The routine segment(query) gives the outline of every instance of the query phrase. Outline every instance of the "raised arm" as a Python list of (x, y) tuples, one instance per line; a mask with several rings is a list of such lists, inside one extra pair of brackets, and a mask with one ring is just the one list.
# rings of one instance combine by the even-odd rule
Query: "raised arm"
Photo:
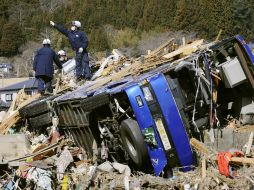
[(50, 25), (57, 29), (57, 30), (66, 36), (68, 36), (68, 35), (70, 31), (65, 28), (62, 26), (53, 22), (54, 21), (50, 21)]

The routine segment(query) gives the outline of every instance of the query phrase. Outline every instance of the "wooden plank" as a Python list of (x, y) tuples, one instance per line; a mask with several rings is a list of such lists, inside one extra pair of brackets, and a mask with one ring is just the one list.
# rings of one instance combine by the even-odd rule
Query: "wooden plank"
[(123, 53), (119, 50), (117, 49), (113, 49), (112, 52), (114, 55), (118, 55), (120, 57), (125, 57)]
[(18, 110), (23, 107), (27, 105), (33, 101), (38, 99), (41, 95), (39, 93), (37, 94), (36, 94), (32, 96), (28, 99), (24, 101), (18, 106), (17, 110)]
[(55, 88), (53, 94), (56, 95), (59, 90), (60, 83), (61, 79), (61, 77), (58, 77), (57, 79)]
[(205, 155), (202, 159), (202, 174), (201, 174), (203, 181), (206, 177), (206, 160)]
[(15, 99), (13, 100), (9, 109), (8, 112), (10, 112), (14, 111), (17, 105), (21, 100), (23, 97), (24, 99), (25, 91), (24, 93), (24, 88), (20, 90), (19, 90), (17, 94)]
[(14, 112), (14, 113), (3, 121), (0, 126), (0, 133), (2, 134), (6, 134), (11, 126), (12, 126), (20, 120), (22, 118), (19, 116), (19, 112), (17, 111)]
[(238, 157), (233, 157), (231, 158), (231, 162), (232, 162), (240, 164), (254, 164), (254, 158), (250, 158)]
[(171, 38), (171, 39), (161, 45), (152, 51), (150, 53), (148, 56), (148, 57), (153, 56), (157, 54), (165, 48), (174, 41), (174, 38)]
[(247, 132), (254, 132), (254, 125), (248, 125), (244, 126), (234, 127), (234, 129), (232, 129), (236, 132), (240, 132), (238, 133), (244, 132), (242, 133)]
[(6, 134), (8, 131), (10, 127), (11, 127), (18, 122), (21, 118), (19, 115), (19, 109), (25, 106), (35, 100), (39, 98), (40, 96), (40, 94), (35, 94), (35, 95), (21, 103), (22, 104), (18, 105), (18, 107), (14, 112), (13, 114), (8, 117), (3, 120), (0, 126), (0, 133), (2, 134)]
[(249, 68), (248, 63), (245, 58), (242, 51), (240, 46), (239, 44), (235, 44), (234, 47), (240, 61), (242, 67), (244, 71), (247, 76), (247, 77), (250, 82), (252, 86), (253, 89), (254, 87), (254, 78), (252, 74), (250, 69)]
[(190, 143), (194, 149), (195, 149), (200, 153), (208, 156), (209, 154), (209, 149), (202, 143), (196, 139), (195, 138), (191, 138), (190, 141)]
[(215, 42), (219, 41), (221, 35), (223, 30), (221, 29), (220, 28), (218, 35), (216, 37)]
[(198, 49), (198, 46), (202, 45), (204, 41), (202, 38), (201, 40), (199, 40), (195, 41), (190, 44), (188, 44), (185, 46), (181, 47), (178, 49), (170, 53), (163, 56), (161, 57), (168, 59), (172, 58), (181, 54), (188, 55), (194, 52)]
[(60, 86), (62, 87), (58, 89), (57, 94), (62, 92), (65, 91), (70, 90), (72, 88), (70, 86), (66, 84), (67, 85)]
[(102, 80), (99, 80), (98, 82), (91, 86), (87, 89), (88, 91), (97, 89), (97, 88), (101, 87), (106, 84), (112, 81), (115, 81), (120, 79), (126, 76), (131, 75), (131, 70), (135, 69), (136, 68), (140, 65), (142, 64), (138, 61), (135, 61), (134, 63), (127, 67), (123, 69), (111, 76), (106, 77)]
[(249, 155), (250, 153), (251, 148), (253, 143), (253, 138), (254, 134), (252, 131), (249, 137), (249, 140), (248, 141), (246, 150), (245, 155)]

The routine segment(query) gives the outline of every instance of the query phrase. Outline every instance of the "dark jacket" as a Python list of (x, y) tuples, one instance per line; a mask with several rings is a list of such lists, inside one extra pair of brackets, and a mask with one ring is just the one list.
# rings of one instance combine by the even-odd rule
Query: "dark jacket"
[(57, 55), (50, 47), (46, 46), (42, 47), (44, 48), (39, 49), (34, 59), (33, 66), (33, 68), (35, 72), (35, 76), (45, 76), (52, 77), (53, 79), (54, 68), (53, 63), (54, 61), (61, 70), (62, 66)]
[(63, 26), (57, 24), (56, 23), (54, 27), (58, 30), (58, 31), (62, 33), (66, 36), (67, 36), (71, 45), (73, 50), (76, 51), (78, 51), (79, 48), (82, 47), (84, 51), (84, 53), (87, 53), (87, 51), (86, 49), (88, 45), (88, 39), (86, 33), (78, 30), (74, 31), (68, 30), (63, 27)]

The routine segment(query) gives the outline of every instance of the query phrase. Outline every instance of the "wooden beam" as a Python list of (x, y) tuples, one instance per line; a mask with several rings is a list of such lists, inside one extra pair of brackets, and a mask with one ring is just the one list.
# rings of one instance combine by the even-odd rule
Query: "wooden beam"
[(209, 149), (202, 143), (196, 139), (195, 138), (191, 138), (190, 141), (191, 146), (195, 149), (200, 153), (207, 156), (209, 155)]
[(60, 83), (61, 79), (61, 77), (58, 77), (56, 83), (55, 88), (53, 92), (53, 95), (56, 95), (59, 90)]
[(245, 155), (249, 155), (250, 153), (251, 148), (253, 143), (253, 138), (254, 134), (252, 131), (249, 137), (249, 140), (248, 141), (246, 150)]
[(254, 132), (254, 125), (248, 125), (244, 126), (234, 127), (234, 131), (237, 132), (241, 133), (242, 132)]
[(182, 54), (184, 55), (188, 55), (196, 51), (197, 49), (198, 51), (198, 46), (202, 45), (204, 41), (202, 38), (201, 40), (199, 40), (195, 41), (190, 44), (184, 45), (186, 46), (181, 47), (178, 49), (170, 53), (163, 56), (162, 57), (166, 59), (169, 59)]
[(248, 79), (252, 86), (253, 89), (254, 87), (254, 78), (252, 74), (250, 69), (249, 68), (248, 63), (239, 44), (236, 43), (234, 46), (236, 52), (240, 61), (240, 63)]
[(161, 45), (149, 53), (148, 57), (153, 56), (157, 54), (172, 43), (174, 40), (174, 38), (171, 38), (171, 39)]
[(40, 96), (40, 94), (37, 94), (35, 95), (21, 103), (15, 111), (8, 117), (3, 120), (0, 126), (0, 133), (2, 134), (6, 134), (8, 131), (10, 127), (11, 127), (18, 122), (21, 118), (19, 115), (19, 109), (25, 106), (35, 100), (39, 98)]
[(223, 30), (221, 29), (220, 28), (218, 35), (216, 37), (215, 42), (219, 41), (221, 35)]
[(21, 118), (19, 115), (19, 112), (16, 110), (14, 113), (3, 121), (0, 126), (0, 133), (2, 134), (6, 134), (8, 131), (10, 127), (11, 127), (18, 122)]
[(254, 164), (254, 158), (250, 158), (238, 157), (232, 157), (230, 162), (232, 162), (242, 164)]
[(203, 181), (206, 177), (206, 160), (205, 155), (202, 159), (202, 174), (201, 174)]
[(88, 86), (88, 91), (96, 89), (103, 86), (104, 85), (112, 81), (115, 81), (120, 79), (124, 77), (132, 74), (132, 72), (131, 71), (141, 65), (142, 65), (139, 61), (135, 61), (134, 63), (127, 67), (123, 69), (111, 76), (106, 77), (102, 80), (100, 80), (93, 85), (89, 87)]
[(28, 99), (24, 101), (18, 106), (17, 110), (18, 110), (23, 107), (27, 105), (35, 100), (36, 100), (41, 96), (38, 92), (38, 94), (36, 94), (32, 96)]

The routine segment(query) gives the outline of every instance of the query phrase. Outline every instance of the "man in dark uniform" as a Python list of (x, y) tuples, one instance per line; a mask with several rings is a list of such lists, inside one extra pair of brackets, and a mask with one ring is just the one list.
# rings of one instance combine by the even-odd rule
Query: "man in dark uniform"
[(76, 77), (77, 81), (82, 80), (80, 79), (84, 78), (89, 80), (92, 77), (89, 65), (89, 59), (87, 49), (88, 43), (88, 39), (86, 33), (79, 30), (82, 24), (78, 21), (72, 21), (72, 23), (71, 30), (68, 30), (62, 26), (53, 22), (54, 21), (50, 21), (50, 25), (57, 29), (60, 32), (64, 34), (68, 38), (73, 50), (75, 51), (76, 55), (75, 59), (76, 61)]
[(44, 39), (43, 42), (43, 47), (40, 49), (38, 51), (35, 56), (33, 64), (33, 69), (35, 72), (35, 76), (38, 81), (38, 90), (42, 95), (46, 92), (50, 92), (50, 94), (53, 90), (51, 86), (52, 84), (52, 82), (54, 70), (53, 62), (55, 62), (57, 66), (58, 66), (61, 70), (62, 66), (56, 53), (50, 47), (51, 41), (48, 39)]

